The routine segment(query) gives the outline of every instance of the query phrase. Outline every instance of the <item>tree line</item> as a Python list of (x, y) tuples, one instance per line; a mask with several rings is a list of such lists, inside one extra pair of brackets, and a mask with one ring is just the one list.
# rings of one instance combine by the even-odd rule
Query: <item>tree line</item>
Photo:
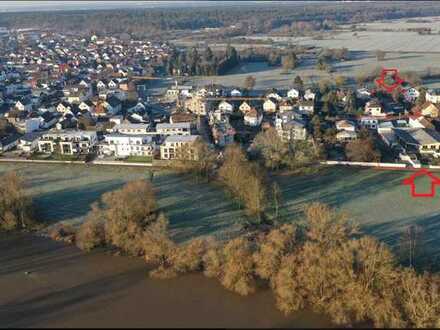
[(188, 75), (192, 76), (197, 75), (221, 75), (234, 68), (240, 61), (239, 55), (236, 49), (229, 44), (224, 52), (218, 52), (215, 54), (208, 46), (201, 55), (195, 46), (187, 50), (179, 50), (173, 49), (166, 60), (165, 67), (166, 72), (171, 75)]
[(288, 28), (294, 31), (303, 31), (304, 27), (321, 30), (334, 28), (335, 23), (349, 23), (353, 24), (375, 20), (430, 16), (440, 15), (440, 9), (434, 4), (427, 2), (414, 4), (409, 2), (404, 4), (388, 2), (370, 4), (367, 2), (341, 3), (302, 4), (283, 4), (279, 3), (275, 6), (262, 4), (257, 6), (244, 4), (236, 5), (223, 5), (182, 8), (164, 8), (101, 10), (50, 12), (26, 12), (16, 13), (10, 12), (0, 14), (0, 25), (10, 28), (32, 28), (37, 27), (55, 29), (60, 32), (83, 34), (89, 33), (108, 34), (128, 33), (135, 37), (155, 36), (160, 37), (164, 31), (175, 31), (188, 29), (219, 28), (226, 30), (233, 25), (242, 35), (258, 33), (266, 33), (279, 28)]
[(214, 51), (208, 46), (201, 53), (195, 46), (188, 49), (173, 49), (165, 61), (165, 70), (168, 75), (204, 75), (208, 76), (217, 75), (222, 75), (233, 69), (238, 65), (242, 63), (253, 62), (265, 62), (270, 66), (277, 66), (282, 65), (285, 72), (293, 69), (297, 67), (299, 62), (296, 52), (301, 50), (292, 50), (268, 49), (263, 47), (257, 48), (249, 48), (239, 51), (229, 44), (224, 51)]

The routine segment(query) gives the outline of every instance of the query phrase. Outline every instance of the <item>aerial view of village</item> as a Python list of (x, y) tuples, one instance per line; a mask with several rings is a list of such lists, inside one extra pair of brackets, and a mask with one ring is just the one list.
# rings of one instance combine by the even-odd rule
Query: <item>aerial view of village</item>
[(440, 328), (440, 1), (118, 1), (6, 1), (0, 3), (0, 328), (87, 327), (329, 328), (334, 327), (399, 328)]

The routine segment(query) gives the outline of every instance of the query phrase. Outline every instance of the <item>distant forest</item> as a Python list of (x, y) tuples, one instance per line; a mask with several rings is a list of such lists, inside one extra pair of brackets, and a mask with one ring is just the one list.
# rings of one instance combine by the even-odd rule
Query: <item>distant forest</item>
[(419, 17), (440, 15), (440, 6), (434, 2), (407, 2), (393, 1), (389, 2), (313, 3), (288, 3), (244, 5), (229, 5), (194, 8), (158, 8), (146, 9), (70, 11), (5, 13), (0, 13), (0, 26), (11, 28), (43, 28), (54, 29), (60, 32), (80, 34), (92, 32), (101, 35), (127, 33), (135, 37), (157, 37), (166, 38), (165, 31), (188, 30), (193, 30), (205, 28), (225, 28), (235, 26), (234, 33), (239, 34), (265, 33), (284, 26), (289, 26), (300, 22), (311, 23), (315, 29), (331, 29), (335, 23), (344, 23), (353, 24), (375, 20)]

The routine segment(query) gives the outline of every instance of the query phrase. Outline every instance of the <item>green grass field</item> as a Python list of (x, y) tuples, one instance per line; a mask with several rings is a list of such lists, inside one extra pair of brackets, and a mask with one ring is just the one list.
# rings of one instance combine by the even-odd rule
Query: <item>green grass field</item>
[[(401, 235), (409, 225), (416, 224), (423, 229), (422, 238), (430, 257), (437, 258), (440, 252), (440, 188), (435, 198), (412, 198), (409, 193), (409, 187), (402, 185), (402, 180), (412, 172), (404, 171), (389, 171), (369, 169), (358, 169), (342, 167), (325, 168), (316, 174), (297, 176), (279, 176), (277, 180), (283, 192), (284, 207), (282, 216), (285, 222), (300, 218), (303, 204), (314, 201), (321, 201), (344, 210), (350, 214), (351, 218), (360, 224), (363, 232), (377, 237), (392, 246), (397, 247)], [(28, 180), (29, 192), (34, 198), (38, 206), (42, 218), (50, 223), (62, 222), (79, 223), (90, 208), (90, 204), (97, 200), (102, 193), (122, 186), (125, 182), (142, 178), (148, 178), (148, 169), (140, 168), (105, 167), (76, 165), (0, 164), (0, 173), (15, 169)], [(220, 188), (210, 184), (196, 183), (182, 176), (167, 172), (156, 172), (153, 182), (158, 191), (159, 205), (166, 213), (170, 221), (170, 228), (174, 238), (180, 242), (192, 237), (213, 234), (219, 238), (227, 238), (239, 232), (244, 215)], [(428, 188), (428, 182), (420, 182), (421, 188)]]

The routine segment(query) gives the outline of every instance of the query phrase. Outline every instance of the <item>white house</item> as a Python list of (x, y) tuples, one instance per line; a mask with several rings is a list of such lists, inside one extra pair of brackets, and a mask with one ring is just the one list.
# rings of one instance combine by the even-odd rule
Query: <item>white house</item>
[(61, 102), (57, 105), (56, 110), (56, 111), (61, 113), (64, 114), (68, 112), (70, 112), (71, 108), (71, 104), (70, 104), (66, 102)]
[(364, 98), (365, 99), (371, 97), (371, 93), (368, 89), (364, 88), (361, 88), (356, 90), (356, 96), (360, 98)]
[(242, 95), (242, 93), (237, 89), (233, 89), (230, 93), (231, 97), (241, 97)]
[(113, 155), (117, 157), (140, 156), (153, 157), (156, 146), (151, 135), (130, 135), (119, 133), (112, 133), (105, 135), (105, 141), (99, 145), (99, 153), (103, 155)]
[(226, 101), (221, 101), (218, 106), (218, 109), (225, 113), (232, 113), (234, 110), (234, 105)]
[(294, 99), (299, 99), (300, 94), (299, 90), (298, 90), (294, 88), (290, 89), (287, 93), (287, 97)]
[(272, 99), (271, 98), (276, 100), (278, 101), (282, 100), (282, 97), (276, 92), (270, 92), (270, 93), (266, 95), (267, 100), (268, 99)]
[(245, 101), (244, 102), (243, 101), (239, 107), (240, 113), (241, 111), (244, 115), (245, 114), (251, 110), (251, 106)]
[(358, 139), (357, 138), (357, 133), (353, 131), (352, 131), (343, 130), (336, 133), (336, 140), (340, 142), (346, 142), (350, 141)]
[(16, 102), (15, 107), (17, 110), (22, 111), (28, 111), (32, 110), (32, 102), (29, 100), (24, 100), (20, 101), (20, 100)]
[(440, 103), (440, 89), (431, 89), (427, 91), (425, 97), (426, 101), (434, 103)]
[(271, 113), (275, 113), (277, 110), (277, 104), (276, 99), (270, 98), (263, 103), (263, 108), (264, 112)]
[(98, 140), (96, 132), (94, 131), (70, 130), (71, 129), (58, 131), (53, 130), (43, 134), (38, 141), (38, 152), (49, 153), (59, 152), (61, 154), (67, 154), (71, 155), (76, 154), (86, 154), (92, 151)]
[(305, 91), (304, 98), (306, 100), (310, 100), (314, 101), (316, 96), (316, 92), (315, 94), (312, 90), (308, 89)]
[(356, 125), (352, 122), (348, 120), (339, 120), (341, 121), (337, 121), (335, 125), (337, 130), (340, 131), (345, 130), (343, 131), (348, 131), (355, 132), (356, 130)]
[(258, 111), (255, 108), (251, 108), (251, 110), (247, 112), (244, 116), (244, 124), (246, 125), (255, 127), (260, 125), (262, 121), (263, 117), (263, 115)]
[(83, 111), (87, 111), (92, 112), (94, 108), (94, 104), (90, 101), (84, 101), (79, 104), (78, 108)]
[(124, 124), (119, 124), (114, 126), (113, 128), (113, 132), (116, 132), (128, 135), (146, 135), (149, 125), (140, 123), (122, 123)]
[(379, 102), (378, 100), (373, 100), (368, 102), (367, 102), (365, 106), (365, 114), (376, 117), (381, 117), (386, 116), (386, 115), (382, 106)]
[(412, 102), (419, 97), (420, 93), (418, 90), (412, 87), (408, 88), (403, 90), (403, 94), (405, 98), (408, 102)]
[(173, 123), (175, 124), (167, 123), (158, 123), (156, 126), (156, 130), (157, 134), (166, 135), (191, 135), (191, 123), (189, 122), (181, 122), (177, 123)]

